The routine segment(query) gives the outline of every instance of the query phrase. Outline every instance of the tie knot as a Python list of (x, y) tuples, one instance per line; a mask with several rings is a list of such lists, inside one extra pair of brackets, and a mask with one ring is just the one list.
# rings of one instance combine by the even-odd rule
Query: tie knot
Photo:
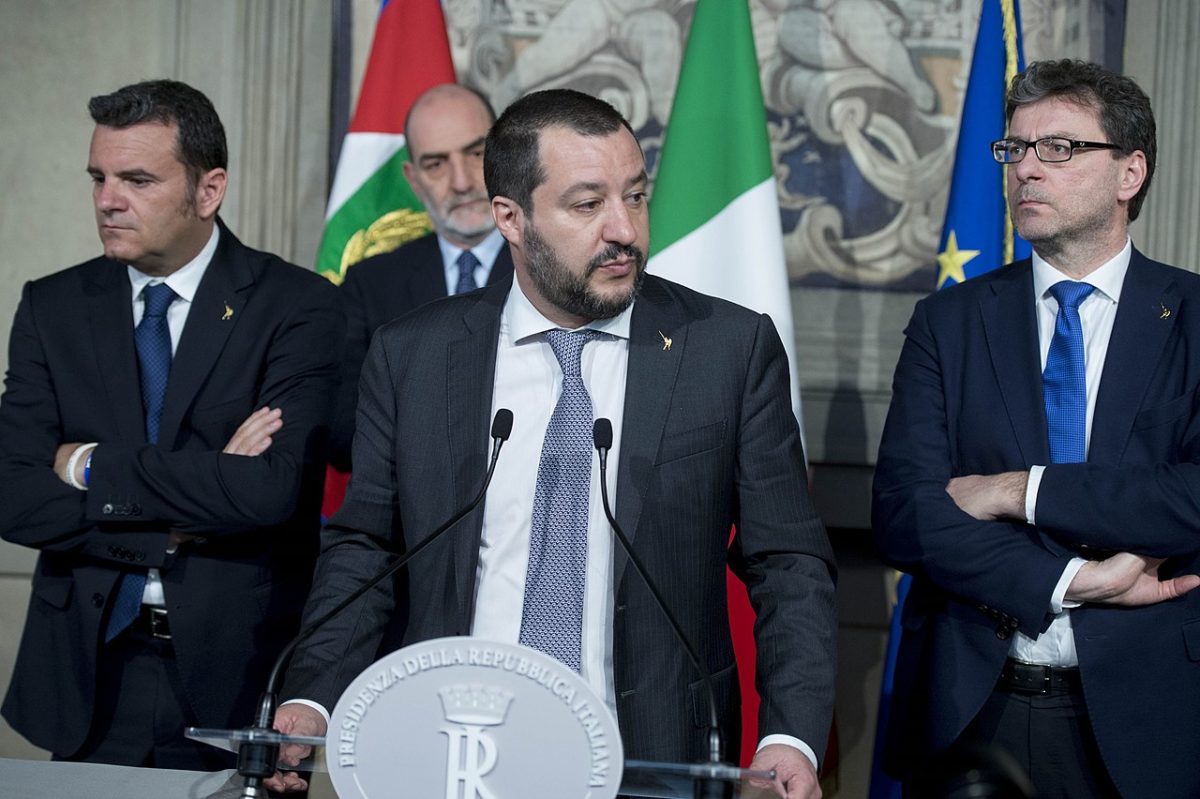
[(458, 271), (457, 283), (455, 287), (454, 294), (460, 294), (473, 291), (478, 287), (475, 277), (475, 271), (481, 262), (468, 248), (462, 252), (456, 260)]
[(1089, 283), (1070, 281), (1061, 281), (1050, 287), (1049, 291), (1055, 298), (1061, 308), (1077, 309), (1081, 302), (1094, 291), (1095, 287)]
[(471, 271), (478, 267), (481, 263), (471, 250), (467, 249), (462, 252), (458, 257), (456, 261), (458, 267), (460, 271), (465, 269)]
[(546, 332), (546, 337), (562, 369), (564, 377), (572, 377), (580, 375), (580, 368), (581, 353), (584, 346), (588, 341), (598, 338), (601, 334), (596, 331), (588, 329), (573, 331), (557, 329)]
[(177, 296), (173, 290), (165, 283), (161, 283), (146, 286), (143, 291), (144, 309), (143, 317), (163, 316), (172, 302)]

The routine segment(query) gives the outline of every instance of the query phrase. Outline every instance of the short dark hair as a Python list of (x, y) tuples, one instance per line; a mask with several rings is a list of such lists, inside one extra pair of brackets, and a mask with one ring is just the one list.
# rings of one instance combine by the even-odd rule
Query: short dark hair
[(202, 92), (182, 82), (163, 79), (142, 82), (126, 86), (110, 94), (92, 97), (88, 104), (89, 113), (96, 124), (119, 129), (150, 122), (177, 126), (176, 156), (185, 168), (190, 189), (194, 191), (202, 174), (216, 168), (227, 168), (228, 157), (225, 131), (212, 103)]
[(1148, 191), (1156, 167), (1157, 149), (1155, 119), (1148, 96), (1132, 79), (1115, 73), (1097, 64), (1071, 59), (1036, 61), (1013, 78), (1006, 97), (1006, 120), (1010, 122), (1017, 107), (1054, 97), (1095, 109), (1108, 140), (1120, 148), (1112, 157), (1118, 157), (1142, 150), (1146, 159), (1146, 177), (1140, 190), (1129, 202), (1127, 208), (1128, 218), (1131, 222), (1137, 218)]
[(486, 141), (484, 160), (484, 178), (489, 197), (503, 196), (512, 200), (528, 213), (533, 211), (532, 193), (546, 178), (539, 151), (540, 131), (552, 127), (564, 127), (584, 136), (606, 136), (623, 128), (637, 139), (630, 125), (612, 105), (595, 97), (570, 89), (550, 89), (529, 94), (517, 100), (506, 109), (492, 127)]

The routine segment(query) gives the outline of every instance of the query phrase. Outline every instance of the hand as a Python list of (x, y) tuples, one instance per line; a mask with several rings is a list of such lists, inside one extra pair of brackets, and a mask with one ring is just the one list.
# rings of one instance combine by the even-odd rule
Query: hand
[[(769, 744), (758, 751), (748, 768), (756, 770), (775, 770), (777, 779), (772, 783), (759, 780), (750, 780), (751, 787), (762, 789), (756, 795), (773, 795), (787, 799), (820, 799), (822, 794), (817, 773), (812, 763), (798, 748), (785, 744)], [(742, 792), (743, 797), (755, 796), (754, 793)]]
[[(327, 724), (323, 716), (315, 709), (307, 705), (299, 703), (285, 703), (277, 709), (273, 726), (276, 731), (286, 734), (310, 736), (325, 736), (327, 728)], [(265, 780), (263, 784), (271, 790), (282, 793), (302, 791), (308, 787), (307, 782), (294, 771), (281, 772), (277, 771), (273, 776)], [(295, 766), (311, 754), (312, 746), (289, 744), (281, 747), (279, 759), (288, 765)]]
[(1065, 599), (1072, 601), (1129, 606), (1142, 606), (1154, 604), (1181, 596), (1200, 586), (1200, 576), (1191, 574), (1160, 581), (1157, 571), (1164, 559), (1147, 557), (1131, 553), (1118, 553), (1102, 561), (1090, 561), (1082, 566), (1068, 587)]
[(247, 417), (235, 432), (222, 451), (226, 454), (233, 454), (253, 457), (264, 453), (272, 444), (271, 435), (282, 427), (282, 411), (264, 406)]
[(1029, 472), (1008, 472), (994, 475), (972, 475), (952, 478), (945, 489), (958, 507), (976, 519), (987, 521), (1005, 518), (1025, 520), (1025, 496)]

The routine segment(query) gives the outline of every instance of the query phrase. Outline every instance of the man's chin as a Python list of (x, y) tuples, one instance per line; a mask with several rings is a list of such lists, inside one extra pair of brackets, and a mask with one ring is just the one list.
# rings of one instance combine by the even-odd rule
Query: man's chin
[(493, 218), (489, 215), (483, 219), (458, 220), (453, 218), (448, 220), (444, 231), (445, 235), (465, 241), (475, 241), (482, 240), (496, 228)]

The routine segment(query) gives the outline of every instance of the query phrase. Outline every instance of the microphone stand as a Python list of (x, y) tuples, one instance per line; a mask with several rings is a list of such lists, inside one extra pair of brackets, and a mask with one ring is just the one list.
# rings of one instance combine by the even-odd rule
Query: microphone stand
[[(381, 581), (395, 573), (477, 507), (484, 497), (492, 479), (502, 445), (511, 434), (513, 419), (512, 411), (503, 407), (496, 412), (491, 428), (493, 448), (492, 455), (482, 486), (470, 503), (437, 528), (434, 532), (400, 556), (391, 564), (362, 585), (329, 611), (305, 627), (285, 646), (276, 659), (260, 700), (254, 723), (248, 732), (270, 733), (278, 703), (278, 690), (284, 668), (299, 645), (320, 628)], [(240, 744), (238, 755), (238, 773), (246, 779), (240, 799), (259, 799), (266, 796), (261, 782), (275, 773), (279, 744), (257, 743), (250, 740)]]
[[(611, 511), (608, 494), (606, 470), (608, 453), (612, 446), (613, 434), (611, 422), (606, 418), (595, 419), (593, 427), (593, 441), (599, 457), (601, 494), (603, 509), (616, 537), (682, 645), (695, 671), (701, 676), (708, 702), (710, 719), (708, 738), (708, 764), (721, 766), (723, 743), (717, 712), (715, 693), (710, 672), (701, 662), (699, 656), (663, 597), (656, 583), (651, 579), (647, 568), (633, 547)], [(696, 782), (696, 799), (724, 799), (731, 796), (732, 786), (719, 780), (701, 779)]]

